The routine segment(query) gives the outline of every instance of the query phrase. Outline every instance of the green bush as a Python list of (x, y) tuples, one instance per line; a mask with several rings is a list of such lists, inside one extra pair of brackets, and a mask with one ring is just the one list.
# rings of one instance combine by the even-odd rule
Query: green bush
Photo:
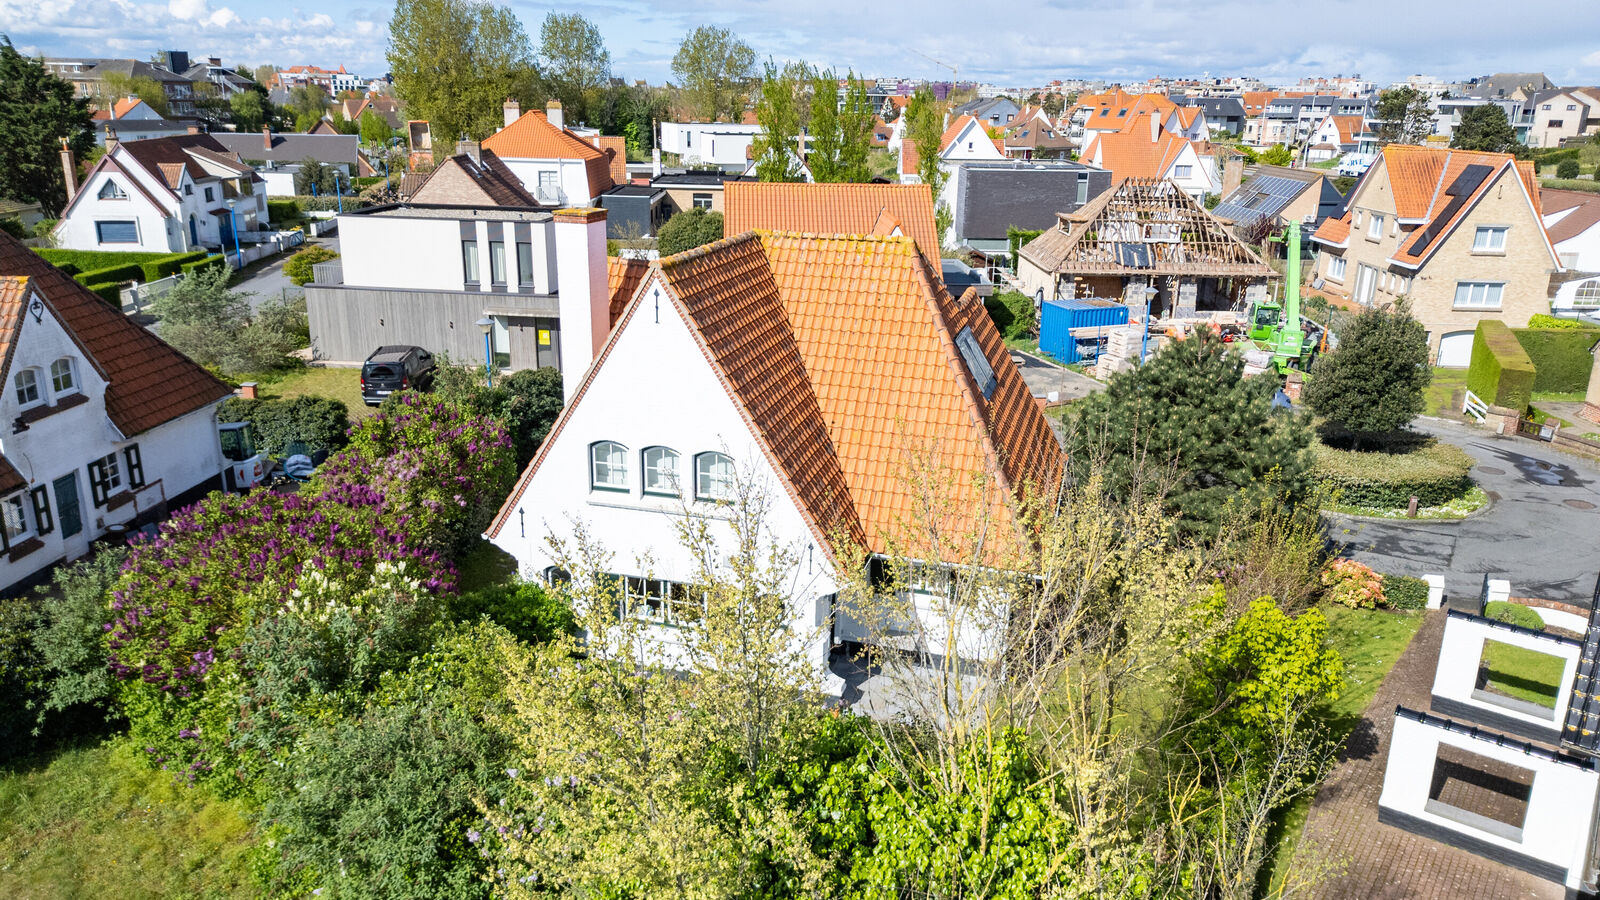
[(109, 283), (88, 287), (88, 289), (99, 296), (114, 308), (121, 309), (122, 301), (120, 294), (122, 285), (115, 283)]
[(1593, 364), (1592, 352), (1596, 343), (1600, 341), (1600, 329), (1585, 327), (1580, 323), (1555, 327), (1533, 327), (1511, 331), (1534, 365), (1536, 371), (1532, 390), (1538, 392), (1577, 392), (1586, 389)]
[(576, 622), (572, 609), (535, 583), (520, 582), (515, 584), (497, 585), (462, 594), (450, 604), (450, 617), (469, 624), (482, 617), (486, 617), (527, 643), (543, 643), (574, 630)]
[(178, 273), (184, 264), (204, 259), (209, 255), (209, 251), (201, 250), (187, 253), (174, 254), (163, 259), (142, 264), (143, 280), (147, 282), (155, 281)]
[(297, 442), (304, 445), (307, 451), (323, 450), (334, 451), (344, 446), (349, 425), (348, 409), (344, 403), (334, 399), (312, 396), (302, 396), (283, 400), (230, 398), (218, 407), (218, 421), (225, 423), (247, 421), (252, 424), (260, 449), (272, 456), (283, 456), (290, 444)]
[(1527, 327), (1531, 329), (1592, 329), (1595, 327), (1577, 319), (1569, 318), (1564, 318), (1546, 314), (1535, 314), (1531, 316)]
[(1390, 608), (1405, 610), (1420, 609), (1426, 606), (1429, 588), (1427, 582), (1417, 577), (1398, 575), (1383, 575), (1382, 580), (1383, 591)]
[(19, 217), (0, 218), (0, 231), (4, 231), (7, 234), (20, 240), (29, 237)]
[(984, 300), (985, 306), (996, 327), (1005, 339), (1018, 339), (1028, 337), (1034, 330), (1034, 315), (1033, 301), (1025, 295), (1012, 291), (1001, 291)]
[[(336, 211), (340, 209), (340, 198), (332, 194), (317, 195), (308, 195), (296, 194), (291, 198), (301, 212)], [(348, 194), (343, 197), (342, 209), (348, 211), (365, 207), (369, 204), (354, 194)]]
[(79, 283), (91, 288), (102, 285), (123, 283), (143, 279), (143, 269), (139, 263), (124, 263), (103, 268), (83, 271), (73, 277)]
[(698, 207), (677, 213), (661, 226), (657, 234), (658, 252), (663, 257), (677, 254), (723, 239), (725, 225), (722, 213), (708, 211)]
[(1520, 604), (1501, 601), (1486, 603), (1483, 614), (1488, 618), (1529, 629), (1542, 631), (1545, 626), (1542, 618), (1533, 610)]
[(275, 224), (295, 221), (301, 218), (301, 209), (295, 198), (285, 199), (268, 199), (267, 204), (269, 220)]
[(296, 285), (304, 285), (312, 281), (314, 276), (313, 265), (338, 258), (339, 254), (330, 248), (319, 246), (312, 246), (295, 253), (284, 265), (283, 273)]
[(207, 250), (172, 253), (159, 253), (75, 250), (52, 248), (43, 248), (35, 251), (44, 259), (76, 278), (79, 282), (87, 286), (133, 280), (149, 282), (177, 273), (185, 263), (205, 258)]
[(1477, 326), (1467, 378), (1467, 388), (1487, 403), (1520, 411), (1526, 408), (1531, 397), (1536, 377), (1535, 366), (1517, 338), (1501, 320), (1484, 318)]
[(1575, 179), (1581, 173), (1579, 162), (1575, 159), (1564, 159), (1558, 164), (1556, 174), (1558, 178), (1565, 179)]
[(1473, 486), (1469, 474), (1473, 461), (1461, 448), (1449, 444), (1435, 443), (1407, 453), (1360, 452), (1336, 449), (1319, 442), (1313, 446), (1313, 475), (1338, 493), (1340, 504), (1383, 509), (1406, 508), (1411, 496), (1417, 496), (1421, 506), (1437, 506), (1462, 497)]
[(216, 269), (227, 269), (227, 262), (224, 256), (220, 254), (208, 256), (193, 262), (182, 264), (180, 268), (185, 276)]
[(1549, 149), (1542, 151), (1534, 151), (1535, 160), (1539, 166), (1557, 165), (1568, 160), (1579, 161), (1580, 148), (1573, 147), (1560, 149)]

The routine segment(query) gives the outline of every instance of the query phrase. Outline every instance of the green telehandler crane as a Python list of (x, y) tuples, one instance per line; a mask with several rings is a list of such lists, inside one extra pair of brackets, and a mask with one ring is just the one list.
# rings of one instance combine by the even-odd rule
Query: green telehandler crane
[(1309, 340), (1301, 314), (1300, 263), (1301, 226), (1299, 222), (1289, 222), (1281, 235), (1269, 239), (1286, 243), (1287, 269), (1283, 304), (1269, 299), (1257, 302), (1251, 312), (1249, 335), (1258, 347), (1271, 352), (1275, 366), (1280, 373), (1308, 363), (1316, 342)]

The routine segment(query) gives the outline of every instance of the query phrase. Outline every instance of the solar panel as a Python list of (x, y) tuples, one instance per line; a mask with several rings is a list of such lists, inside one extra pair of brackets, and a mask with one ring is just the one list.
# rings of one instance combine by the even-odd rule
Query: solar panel
[(1445, 207), (1433, 219), (1417, 240), (1410, 253), (1415, 256), (1420, 256), (1439, 235), (1447, 224), (1452, 221), (1458, 211), (1492, 172), (1492, 167), (1480, 164), (1472, 164), (1465, 167), (1444, 193), (1451, 198)]
[(1600, 755), (1600, 580), (1597, 580), (1588, 626), (1573, 683), (1561, 741), (1563, 745), (1594, 755)]
[(1288, 206), (1306, 187), (1305, 182), (1273, 175), (1258, 175), (1236, 190), (1227, 201), (1219, 204), (1214, 211), (1216, 215), (1239, 222), (1255, 219), (1262, 216), (1275, 216)]

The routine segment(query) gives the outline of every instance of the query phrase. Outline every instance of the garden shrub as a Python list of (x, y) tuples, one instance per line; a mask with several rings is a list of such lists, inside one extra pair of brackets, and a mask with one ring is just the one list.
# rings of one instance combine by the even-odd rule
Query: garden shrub
[(496, 585), (461, 594), (451, 604), (450, 615), (459, 621), (470, 622), (485, 617), (527, 643), (544, 643), (571, 631), (577, 626), (573, 611), (563, 600), (531, 582), (518, 582), (512, 584)]
[(1594, 326), (1573, 318), (1564, 318), (1542, 313), (1531, 315), (1527, 328), (1532, 329), (1594, 329)]
[(1536, 372), (1532, 388), (1536, 392), (1580, 392), (1586, 389), (1593, 364), (1592, 352), (1596, 343), (1600, 341), (1600, 329), (1574, 324), (1558, 327), (1533, 327), (1511, 331), (1534, 365)]
[(1325, 566), (1321, 576), (1322, 583), (1327, 589), (1324, 599), (1351, 608), (1371, 609), (1387, 605), (1384, 589), (1383, 578), (1366, 565), (1350, 559), (1333, 559)]
[(144, 263), (141, 267), (144, 281), (148, 282), (155, 281), (179, 273), (185, 263), (195, 262), (204, 259), (209, 255), (209, 251), (201, 250), (193, 252), (176, 254), (164, 259)]
[(102, 268), (82, 271), (73, 277), (81, 284), (91, 288), (107, 284), (116, 284), (143, 279), (143, 266), (138, 263), (123, 263)]
[(0, 763), (22, 755), (32, 748), (32, 731), (36, 723), (35, 708), (39, 699), (39, 686), (42, 676), (41, 665), (32, 637), (40, 622), (39, 613), (29, 600), (14, 598), (0, 598)]
[(190, 275), (200, 272), (229, 268), (224, 256), (220, 254), (214, 254), (192, 262), (182, 264), (180, 268), (183, 274)]
[(109, 283), (89, 287), (88, 289), (114, 308), (121, 309), (122, 302), (121, 295), (121, 285), (117, 283)]
[(1421, 609), (1426, 607), (1429, 588), (1427, 582), (1422, 579), (1410, 576), (1385, 574), (1382, 578), (1382, 590), (1390, 608), (1401, 610)]
[(339, 253), (325, 246), (312, 246), (295, 253), (284, 265), (284, 274), (296, 285), (308, 284), (314, 277), (313, 266), (339, 257)]
[(1577, 159), (1573, 158), (1568, 158), (1560, 161), (1558, 165), (1556, 174), (1558, 178), (1565, 179), (1575, 179), (1580, 173), (1580, 165)]
[(269, 221), (274, 224), (281, 224), (295, 221), (301, 218), (301, 208), (294, 198), (274, 199), (268, 198), (267, 205)]
[[(341, 206), (340, 198), (336, 195), (328, 194), (311, 195), (307, 194), (296, 194), (290, 198), (302, 213), (336, 211), (340, 210)], [(353, 194), (345, 194), (342, 199), (342, 209), (347, 212), (366, 207), (368, 203)]]
[(1536, 371), (1533, 363), (1517, 338), (1503, 322), (1497, 319), (1485, 319), (1480, 321), (1475, 332), (1471, 359), (1467, 376), (1467, 387), (1486, 403), (1521, 411), (1528, 405), (1536, 378)]
[(1545, 626), (1544, 622), (1537, 612), (1524, 605), (1503, 601), (1496, 601), (1485, 604), (1484, 617), (1538, 631), (1544, 630)]
[(1439, 506), (1464, 496), (1473, 484), (1469, 475), (1473, 460), (1465, 451), (1453, 445), (1436, 442), (1405, 453), (1360, 452), (1338, 449), (1319, 442), (1313, 446), (1313, 475), (1339, 496), (1337, 502), (1343, 505), (1384, 509), (1396, 509), (1408, 506), (1410, 497), (1417, 496), (1420, 506)]
[(218, 410), (218, 422), (248, 421), (253, 425), (259, 449), (272, 456), (282, 456), (290, 444), (296, 442), (304, 444), (308, 452), (318, 450), (336, 451), (344, 446), (349, 425), (348, 409), (342, 401), (308, 395), (283, 400), (230, 398), (222, 403)]
[(330, 492), (370, 490), (382, 497), (384, 517), (417, 544), (444, 553), (460, 552), (482, 533), (510, 489), (515, 476), (512, 443), (506, 429), (494, 419), (472, 414), (458, 404), (424, 394), (406, 391), (396, 403), (361, 421), (350, 433), (348, 446), (331, 457), (318, 471), (319, 488)]
[(39, 718), (42, 722), (48, 714), (72, 713), (102, 718), (111, 712), (114, 683), (108, 665), (105, 630), (112, 617), (110, 602), (129, 552), (123, 547), (104, 546), (91, 557), (57, 569), (53, 576), (53, 591), (42, 594), (39, 601), (40, 625), (32, 637), (44, 676)]
[(1005, 339), (1019, 339), (1028, 337), (1034, 330), (1035, 316), (1033, 301), (1026, 296), (1014, 291), (999, 291), (984, 300), (985, 307), (997, 328)]
[(29, 236), (19, 217), (14, 217), (0, 218), (0, 230), (11, 236), (20, 240), (25, 239)]

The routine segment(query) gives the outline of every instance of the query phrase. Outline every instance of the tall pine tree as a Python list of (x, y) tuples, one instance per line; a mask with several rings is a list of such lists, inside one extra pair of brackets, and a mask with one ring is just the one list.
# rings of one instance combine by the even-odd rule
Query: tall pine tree
[(1068, 447), (1076, 477), (1086, 477), (1097, 465), (1114, 496), (1127, 496), (1156, 488), (1166, 488), (1168, 505), (1189, 532), (1204, 535), (1215, 533), (1230, 500), (1254, 502), (1259, 491), (1285, 491), (1293, 501), (1310, 491), (1309, 426), (1303, 416), (1271, 408), (1277, 382), (1271, 376), (1243, 377), (1243, 355), (1232, 351), (1215, 332), (1202, 328), (1194, 337), (1173, 343), (1140, 367), (1115, 375), (1106, 390), (1083, 400), (1069, 432)]
[(18, 52), (7, 37), (0, 37), (0, 197), (38, 202), (45, 210), (58, 214), (68, 202), (60, 153), (63, 138), (77, 159), (83, 158), (94, 145), (88, 99), (75, 97), (72, 85), (48, 72), (41, 60), (29, 59)]

